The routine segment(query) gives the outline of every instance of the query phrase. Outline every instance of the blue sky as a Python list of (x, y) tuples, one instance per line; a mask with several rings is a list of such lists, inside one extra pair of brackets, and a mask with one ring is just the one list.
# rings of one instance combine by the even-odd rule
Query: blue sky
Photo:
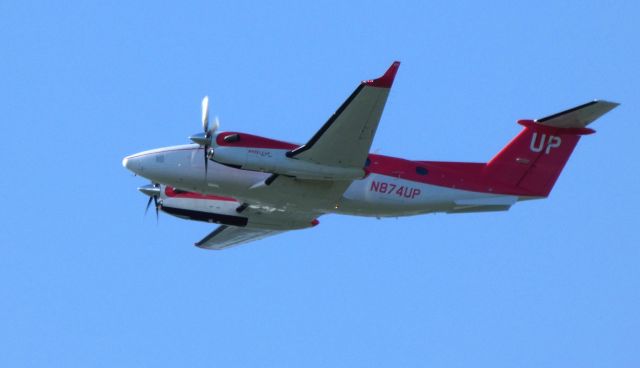
[[(12, 2), (0, 2), (0, 110), (4, 135), (1, 151), (5, 159), (0, 264), (0, 365), (34, 367), (104, 366), (355, 367), (515, 367), (636, 367), (640, 365), (640, 238), (638, 228), (640, 175), (637, 160), (640, 73), (639, 6), (636, 2), (541, 1), (533, 2), (205, 2)], [(600, 97), (623, 104), (592, 126), (599, 132), (581, 141), (549, 199), (518, 204), (507, 213), (426, 216), (381, 220), (336, 216), (323, 216), (320, 226), (222, 252), (205, 252), (191, 245), (210, 231), (212, 226), (162, 215), (157, 226), (153, 216), (143, 217), (146, 198), (135, 189), (146, 182), (120, 167), (123, 156), (146, 149), (188, 142), (187, 136), (200, 130), (199, 101), (206, 93), (224, 128), (304, 143), (362, 80), (378, 76), (396, 59), (403, 61), (372, 148), (384, 154), (431, 160), (486, 161), (519, 131), (516, 119), (542, 117)]]

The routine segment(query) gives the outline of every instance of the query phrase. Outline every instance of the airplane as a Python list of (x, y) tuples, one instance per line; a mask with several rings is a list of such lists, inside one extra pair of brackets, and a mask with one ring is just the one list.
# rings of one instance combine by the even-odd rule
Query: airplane
[(181, 218), (220, 225), (195, 245), (205, 249), (223, 249), (284, 232), (317, 226), (320, 215), (335, 214), (377, 217), (397, 217), (440, 212), (452, 214), (478, 212), (505, 211), (519, 201), (547, 198), (580, 138), (596, 132), (586, 126), (620, 104), (601, 100), (595, 100), (556, 114), (534, 120), (518, 120), (523, 130), (487, 163), (422, 161), (369, 153), (386, 102), (400, 64), (396, 60), (380, 78), (362, 81), (355, 90), (317, 132), (305, 144), (296, 144), (240, 132), (218, 132), (219, 124), (217, 117), (209, 127), (209, 100), (206, 96), (202, 102), (202, 132), (189, 137), (193, 143), (150, 150), (125, 157), (122, 163), (125, 168), (153, 183), (137, 188), (149, 197), (147, 208), (154, 202), (157, 216), (159, 210)]

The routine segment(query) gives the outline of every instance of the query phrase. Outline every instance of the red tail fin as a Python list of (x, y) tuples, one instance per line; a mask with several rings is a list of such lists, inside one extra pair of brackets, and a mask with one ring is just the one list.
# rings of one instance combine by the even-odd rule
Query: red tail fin
[(587, 125), (605, 113), (616, 107), (619, 104), (603, 101), (594, 101), (577, 107), (536, 121), (528, 120), (522, 120), (518, 122), (526, 128), (517, 136), (486, 165), (486, 172), (489, 178), (505, 184), (513, 186), (534, 196), (548, 196), (557, 179), (582, 135), (594, 133), (592, 129), (586, 128)]
[(525, 125), (525, 129), (517, 136), (487, 164), (487, 172), (490, 177), (506, 184), (515, 186), (528, 192), (535, 196), (548, 196), (557, 179), (578, 142), (581, 134), (590, 134), (595, 131), (586, 128), (578, 129), (567, 129), (551, 128), (537, 124), (530, 121), (519, 121), (520, 124)]

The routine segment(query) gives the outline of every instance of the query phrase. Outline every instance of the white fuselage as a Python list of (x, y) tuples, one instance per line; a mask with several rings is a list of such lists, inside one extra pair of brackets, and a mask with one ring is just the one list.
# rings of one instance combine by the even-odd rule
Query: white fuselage
[[(516, 196), (495, 194), (460, 190), (403, 179), (401, 175), (391, 176), (372, 173), (361, 179), (354, 180), (347, 186), (338, 202), (328, 204), (320, 198), (309, 196), (309, 191), (304, 191), (299, 194), (294, 190), (277, 193), (273, 191), (265, 191), (264, 181), (272, 175), (270, 173), (233, 168), (210, 160), (206, 176), (202, 148), (196, 144), (162, 148), (143, 152), (124, 158), (123, 165), (135, 173), (148, 179), (184, 190), (213, 195), (233, 197), (239, 200), (285, 210), (296, 210), (322, 213), (334, 213), (381, 217), (390, 216), (402, 216), (433, 212), (464, 212), (465, 208), (476, 208), (486, 205), (501, 205), (510, 206), (520, 198)], [(332, 181), (315, 180), (312, 185), (317, 185), (319, 194), (325, 186), (332, 185)], [(271, 150), (270, 157), (279, 157), (282, 150)]]

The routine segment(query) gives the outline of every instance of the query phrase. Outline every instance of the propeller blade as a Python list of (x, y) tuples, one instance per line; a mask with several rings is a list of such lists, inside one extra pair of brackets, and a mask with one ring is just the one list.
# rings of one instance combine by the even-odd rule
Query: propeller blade
[(206, 182), (208, 171), (208, 153), (209, 149), (213, 143), (213, 135), (220, 125), (218, 117), (216, 115), (213, 126), (209, 129), (209, 100), (208, 96), (205, 96), (202, 101), (202, 124), (204, 133), (195, 134), (189, 137), (193, 142), (203, 146), (203, 154), (205, 170), (205, 180)]
[[(213, 125), (211, 129), (212, 130), (210, 130), (206, 132), (206, 136), (208, 137), (209, 141), (208, 143), (213, 143), (213, 135), (218, 129), (220, 125), (218, 116), (215, 116)], [(208, 171), (208, 163), (209, 149), (210, 145), (205, 145), (204, 153), (205, 163), (205, 181)]]
[(209, 125), (209, 109), (208, 104), (209, 106), (209, 100), (208, 96), (205, 96), (202, 101), (202, 123), (204, 132), (207, 133), (209, 129), (208, 127)]
[(138, 190), (149, 197), (145, 210), (145, 217), (147, 214), (150, 206), (152, 202), (154, 202), (156, 215), (156, 222), (158, 222), (159, 214), (159, 210), (158, 199), (161, 194), (161, 185), (157, 183), (153, 183), (138, 188)]
[(154, 196), (152, 197), (155, 205), (156, 221), (157, 225), (159, 221), (159, 208), (157, 198), (157, 196)]
[(154, 197), (150, 196), (146, 206), (145, 213), (145, 217), (147, 213), (152, 201)]
[(215, 116), (214, 121), (214, 123), (211, 132), (212, 133), (218, 130), (220, 124), (218, 116)]
[(205, 180), (206, 182), (208, 171), (208, 159), (207, 154), (208, 146), (205, 146), (204, 149), (204, 155), (205, 173)]

